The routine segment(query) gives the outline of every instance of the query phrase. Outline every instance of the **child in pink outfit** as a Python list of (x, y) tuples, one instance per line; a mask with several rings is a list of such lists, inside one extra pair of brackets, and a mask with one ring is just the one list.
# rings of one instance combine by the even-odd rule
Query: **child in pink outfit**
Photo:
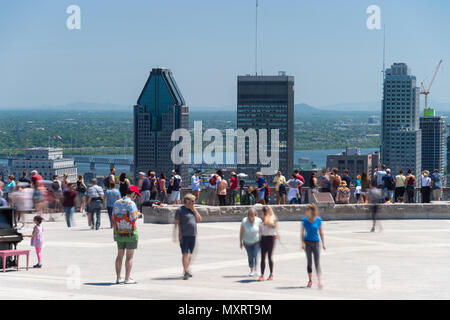
[(37, 264), (32, 267), (36, 268), (40, 268), (42, 267), (41, 262), (41, 250), (43, 246), (43, 229), (41, 224), (43, 220), (43, 218), (39, 216), (35, 216), (33, 220), (35, 224), (32, 235), (24, 235), (24, 237), (30, 237), (31, 239), (31, 246), (34, 246), (36, 251), (38, 262)]

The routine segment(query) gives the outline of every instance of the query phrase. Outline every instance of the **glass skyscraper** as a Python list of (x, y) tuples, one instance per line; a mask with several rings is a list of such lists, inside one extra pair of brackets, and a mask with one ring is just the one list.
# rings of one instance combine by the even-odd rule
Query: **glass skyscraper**
[[(294, 134), (294, 76), (287, 76), (284, 72), (280, 72), (278, 76), (254, 76), (250, 75), (242, 76), (238, 76), (237, 87), (237, 129), (253, 129), (257, 130), (262, 129), (267, 129), (268, 137), (268, 153), (270, 153), (271, 147), (270, 135), (271, 129), (279, 129), (279, 168), (287, 178), (292, 174), (293, 170)], [(245, 152), (246, 164), (237, 164), (238, 171), (248, 174), (250, 181), (255, 177), (255, 173), (261, 170), (261, 165), (258, 159), (258, 164), (249, 164), (249, 149), (247, 144), (244, 150), (237, 150), (237, 152)]]
[(173, 147), (177, 142), (171, 141), (172, 132), (176, 129), (182, 128), (189, 129), (189, 110), (170, 70), (161, 68), (153, 68), (134, 108), (134, 152), (135, 178), (140, 171), (147, 173), (148, 170), (154, 170), (158, 174), (164, 172), (169, 178), (172, 170), (178, 168), (183, 179), (186, 183), (188, 165), (174, 165), (171, 158), (171, 152)]
[(435, 109), (429, 109), (424, 111), (424, 116), (420, 118), (420, 128), (422, 131), (422, 170), (428, 170), (431, 174), (434, 169), (438, 169), (440, 173), (444, 174), (444, 138), (445, 124), (443, 116), (435, 116)]
[(382, 105), (381, 162), (387, 165), (395, 176), (400, 169), (411, 169), (416, 176), (420, 174), (422, 166), (421, 142), (422, 134), (419, 125), (419, 114), (420, 102), (419, 97), (420, 91), (416, 84), (416, 77), (411, 74), (408, 66), (404, 63), (394, 63), (391, 67), (385, 71), (384, 89)]

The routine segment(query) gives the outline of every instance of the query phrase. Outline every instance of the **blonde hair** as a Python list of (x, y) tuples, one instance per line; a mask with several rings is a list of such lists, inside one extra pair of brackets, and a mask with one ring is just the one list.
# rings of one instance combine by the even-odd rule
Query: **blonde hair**
[(263, 205), (264, 223), (264, 224), (270, 227), (275, 227), (277, 220), (277, 218), (272, 209), (270, 206), (265, 205), (264, 207)]
[(183, 199), (183, 202), (186, 203), (186, 200), (190, 199), (191, 200), (195, 203), (196, 199), (196, 198), (193, 194), (189, 193), (185, 195)]
[(306, 210), (310, 210), (314, 218), (318, 216), (319, 216), (318, 209), (317, 205), (313, 203), (309, 203), (311, 204), (308, 204)]

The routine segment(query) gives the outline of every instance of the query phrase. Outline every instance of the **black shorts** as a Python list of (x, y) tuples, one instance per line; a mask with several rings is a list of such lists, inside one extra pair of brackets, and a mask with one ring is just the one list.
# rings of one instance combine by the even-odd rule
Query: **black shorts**
[(180, 247), (183, 255), (184, 254), (192, 254), (194, 250), (195, 246), (195, 242), (196, 238), (195, 236), (182, 236), (182, 240), (180, 243)]

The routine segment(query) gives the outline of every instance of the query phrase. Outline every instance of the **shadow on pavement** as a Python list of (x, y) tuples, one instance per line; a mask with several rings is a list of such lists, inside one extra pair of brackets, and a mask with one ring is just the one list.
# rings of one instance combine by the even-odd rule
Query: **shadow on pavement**
[(281, 290), (285, 289), (287, 290), (292, 289), (290, 290), (295, 289), (308, 289), (308, 287), (306, 286), (291, 286), (289, 287), (278, 287), (275, 289), (283, 289)]
[(249, 283), (258, 282), (258, 280), (254, 279), (242, 279), (244, 280), (239, 280), (235, 282), (244, 283)]
[(101, 282), (99, 283), (84, 283), (84, 285), (95, 286), (107, 286), (120, 285), (115, 283), (109, 282)]
[(179, 276), (175, 277), (166, 277), (152, 278), (152, 280), (159, 280), (163, 281), (170, 280), (182, 280), (183, 278), (182, 276)]

